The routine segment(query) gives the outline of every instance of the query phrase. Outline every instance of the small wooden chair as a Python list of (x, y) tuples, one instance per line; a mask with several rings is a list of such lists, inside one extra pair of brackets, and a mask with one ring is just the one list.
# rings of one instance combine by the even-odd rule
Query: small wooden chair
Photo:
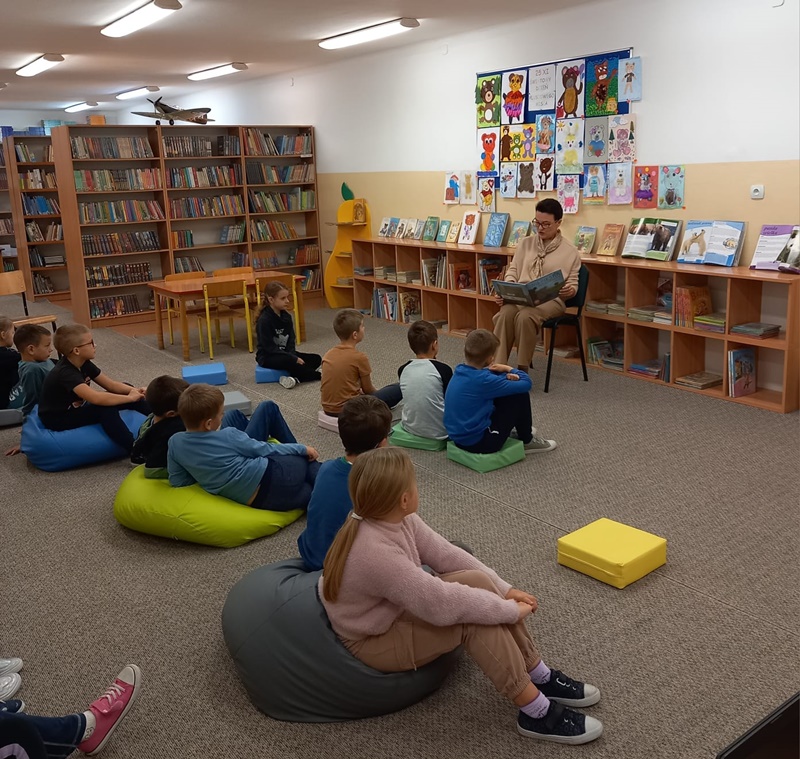
[[(255, 273), (252, 266), (244, 266), (240, 267), (233, 267), (213, 270), (212, 277), (233, 276), (251, 276)], [(223, 300), (224, 304), (232, 308), (237, 308), (241, 309), (243, 305), (242, 297), (237, 295), (237, 297)], [(248, 295), (249, 304), (251, 309), (255, 308), (256, 304), (253, 295)]]
[[(204, 352), (202, 332), (203, 323), (205, 319), (209, 349), (209, 357), (213, 359), (213, 343), (211, 331), (211, 320), (215, 320), (217, 336), (219, 339), (219, 319), (227, 317), (229, 322), (230, 347), (235, 347), (235, 340), (233, 324), (233, 318), (241, 318), (245, 321), (247, 332), (249, 353), (253, 353), (253, 329), (249, 301), (247, 295), (247, 279), (222, 282), (214, 282), (212, 277), (203, 287), (204, 301), (204, 315), (198, 316), (198, 328), (200, 339), (200, 350)], [(243, 311), (227, 306), (221, 299), (240, 296), (243, 301)]]
[(12, 318), (15, 327), (30, 324), (34, 324), (38, 325), (50, 323), (54, 333), (57, 328), (56, 315), (30, 316), (27, 303), (25, 281), (21, 271), (17, 270), (15, 271), (0, 273), (0, 296), (17, 294), (21, 295), (25, 317), (17, 319)]
[[(172, 322), (173, 315), (178, 317), (180, 312), (179, 308), (179, 304), (176, 300), (169, 298), (164, 298), (168, 325), (169, 339), (170, 345), (174, 344), (174, 338)], [(168, 274), (164, 276), (164, 281), (172, 281), (194, 279), (205, 278), (206, 272), (184, 272), (178, 273)], [(190, 301), (187, 305), (187, 313), (196, 314), (203, 313), (202, 307), (195, 305), (195, 301)]]

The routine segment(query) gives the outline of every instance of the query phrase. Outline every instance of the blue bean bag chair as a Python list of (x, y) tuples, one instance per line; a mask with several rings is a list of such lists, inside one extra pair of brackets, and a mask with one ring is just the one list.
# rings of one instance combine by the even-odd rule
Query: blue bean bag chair
[(403, 709), (421, 700), (439, 688), (459, 656), (459, 649), (415, 670), (397, 673), (382, 673), (367, 666), (349, 652), (332, 629), (316, 590), (321, 572), (307, 572), (301, 559), (292, 559), (261, 567), (242, 578), (229, 592), (222, 614), (222, 626), (225, 641), (248, 695), (258, 709), (275, 719), (311, 723), (332, 722), (379, 716)]
[[(22, 426), (20, 448), (32, 464), (39, 469), (50, 472), (64, 471), (78, 467), (126, 457), (128, 454), (108, 437), (99, 424), (63, 431), (53, 431), (45, 428), (38, 415), (38, 407), (34, 407)], [(135, 438), (146, 416), (134, 410), (124, 409), (120, 413), (123, 420)]]

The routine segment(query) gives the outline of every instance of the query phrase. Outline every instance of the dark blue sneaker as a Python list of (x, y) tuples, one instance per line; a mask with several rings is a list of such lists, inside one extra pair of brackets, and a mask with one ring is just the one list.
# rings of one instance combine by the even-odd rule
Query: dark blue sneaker
[(24, 712), (25, 708), (24, 700), (16, 699), (11, 699), (4, 701), (0, 701), (0, 714), (12, 714)]
[(574, 708), (592, 706), (600, 701), (600, 690), (593, 685), (574, 680), (559, 670), (552, 669), (550, 679), (547, 683), (535, 684), (537, 688), (550, 700)]
[(548, 713), (542, 719), (535, 719), (520, 711), (518, 717), (518, 732), (524, 736), (557, 743), (576, 745), (587, 743), (599, 737), (603, 731), (603, 724), (598, 720), (567, 708), (560, 704), (551, 703)]

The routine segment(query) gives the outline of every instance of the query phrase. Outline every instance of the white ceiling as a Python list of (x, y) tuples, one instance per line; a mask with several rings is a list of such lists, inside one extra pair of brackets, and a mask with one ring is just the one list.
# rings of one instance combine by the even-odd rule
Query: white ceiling
[[(144, 4), (144, 0), (0, 0), (0, 83), (9, 83), (0, 93), (0, 109), (32, 110), (57, 109), (86, 100), (99, 102), (105, 108), (127, 108), (138, 101), (115, 101), (115, 93), (146, 85), (160, 86), (166, 103), (175, 100), (185, 106), (203, 106), (190, 100), (193, 92), (201, 92), (209, 83), (187, 81), (186, 74), (237, 60), (246, 63), (250, 70), (233, 75), (229, 81), (261, 78), (425, 41), (447, 40), (451, 36), (586, 2), (590, 0), (375, 0), (181, 0), (183, 8), (156, 24), (124, 38), (108, 38), (100, 33), (101, 27)], [(422, 26), (393, 38), (337, 51), (324, 51), (316, 45), (320, 39), (399, 17), (418, 17)], [(18, 77), (14, 71), (46, 52), (65, 55), (66, 61), (34, 78)]]

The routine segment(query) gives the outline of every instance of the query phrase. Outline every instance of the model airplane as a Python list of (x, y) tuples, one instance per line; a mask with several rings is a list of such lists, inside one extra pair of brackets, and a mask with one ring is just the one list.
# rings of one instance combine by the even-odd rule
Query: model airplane
[(214, 120), (208, 118), (207, 114), (210, 112), (211, 108), (204, 108), (182, 109), (163, 103), (160, 96), (156, 101), (148, 100), (155, 107), (155, 112), (131, 112), (135, 115), (156, 119), (156, 125), (160, 125), (162, 119), (168, 121), (169, 125), (174, 125), (175, 121), (182, 121), (199, 124), (204, 124)]

